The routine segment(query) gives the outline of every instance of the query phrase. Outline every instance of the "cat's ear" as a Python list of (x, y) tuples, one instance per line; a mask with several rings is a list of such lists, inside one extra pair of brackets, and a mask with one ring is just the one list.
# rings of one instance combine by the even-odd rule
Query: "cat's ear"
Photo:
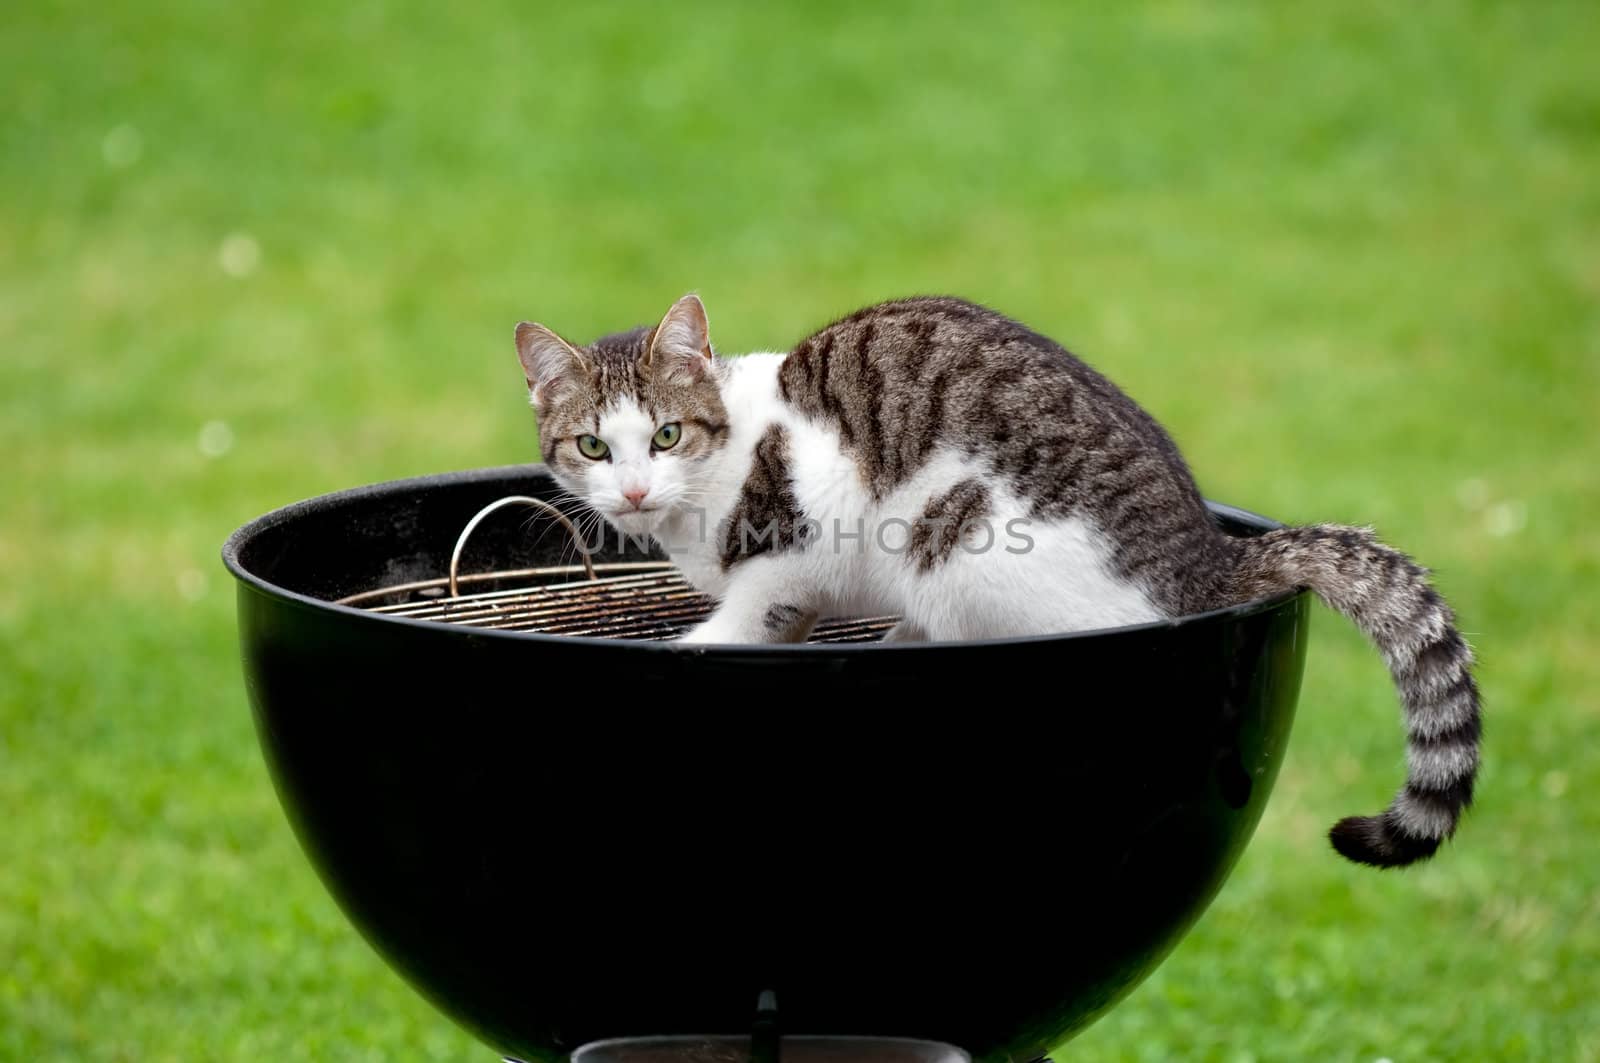
[(698, 296), (690, 294), (679, 299), (667, 313), (653, 333), (650, 346), (645, 355), (645, 366), (669, 383), (691, 383), (701, 378), (709, 369), (714, 356), (709, 339), (709, 326), (704, 306)]
[(538, 323), (522, 322), (517, 325), (515, 334), (517, 351), (534, 405), (543, 410), (579, 383), (582, 374), (587, 372), (587, 363), (580, 353), (553, 331)]

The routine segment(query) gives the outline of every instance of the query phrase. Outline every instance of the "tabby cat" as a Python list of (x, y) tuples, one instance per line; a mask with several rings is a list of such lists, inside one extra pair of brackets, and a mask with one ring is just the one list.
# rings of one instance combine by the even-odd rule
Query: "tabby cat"
[(889, 641), (978, 639), (1102, 628), (1165, 620), (1306, 587), (1356, 624), (1384, 654), (1404, 703), (1409, 738), (1407, 783), (1380, 816), (1344, 818), (1330, 833), (1335, 848), (1353, 861), (1400, 866), (1432, 855), (1469, 805), (1479, 760), (1480, 712), (1470, 650), (1422, 568), (1365, 529), (1328, 525), (1282, 528), (1254, 538), (1229, 537), (1211, 519), (1186, 463), (1162, 426), (1109, 381), (1057, 344), (996, 312), (953, 297), (914, 297), (867, 307), (808, 336), (791, 351), (724, 358), (713, 352), (703, 303), (691, 294), (675, 303), (660, 322), (578, 346), (538, 323), (519, 324), (515, 343), (538, 418), (544, 460), (559, 483), (628, 535), (653, 538), (694, 585), (719, 602), (711, 617), (684, 636), (692, 644), (802, 641), (820, 615), (900, 615)]

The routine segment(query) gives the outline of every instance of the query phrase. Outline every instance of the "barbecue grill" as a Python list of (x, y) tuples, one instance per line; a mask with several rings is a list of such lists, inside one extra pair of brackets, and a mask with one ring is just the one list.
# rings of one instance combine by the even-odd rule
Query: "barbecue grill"
[[(628, 541), (584, 545), (535, 504), (560, 506), (558, 489), (539, 466), (456, 473), (355, 489), (276, 510), (237, 530), (223, 550), (235, 578), (247, 693), (278, 793), (304, 849), (343, 910), (383, 957), (442, 1010), (504, 1054), (549, 1063), (858, 1063), (1030, 1063), (1105, 1012), (1153, 969), (1210, 902), (1254, 830), (1284, 753), (1303, 667), (1308, 599), (1295, 593), (1171, 622), (1097, 632), (961, 643), (875, 645), (893, 617), (829, 618), (805, 646), (686, 646), (669, 641), (711, 608), (662, 558)], [(1257, 535), (1273, 522), (1217, 504), (1211, 512), (1231, 535)]]

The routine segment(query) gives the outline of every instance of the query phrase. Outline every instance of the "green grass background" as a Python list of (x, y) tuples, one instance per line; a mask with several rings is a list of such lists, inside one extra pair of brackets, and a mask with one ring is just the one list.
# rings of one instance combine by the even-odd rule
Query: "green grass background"
[(1490, 727), (1480, 806), (1440, 860), (1404, 874), (1376, 874), (1337, 861), (1321, 836), (1336, 816), (1381, 807), (1404, 770), (1397, 710), (1379, 659), (1338, 618), (1319, 612), (1293, 749), (1259, 835), (1214, 907), (1153, 980), (1059, 1055), (1068, 1060), (1600, 1060), (1600, 308), (1600, 14), (1591, 3), (1270, 4), (479, 4), (20, 0), (0, 27), (0, 1058), (7, 1060), (371, 1060), (492, 1058), (419, 1001), (348, 928), (294, 845), (259, 759), (237, 670), (230, 584), (216, 551), (233, 526), (283, 502), (367, 481), (534, 458), (534, 430), (510, 343), (513, 322), (534, 316), (578, 338), (656, 318), (685, 289), (702, 292), (724, 351), (783, 346), (835, 315), (892, 294), (950, 291), (988, 302), (1062, 340), (1117, 379), (1171, 427), (1211, 496), (1291, 520), (1369, 523), (1432, 566), (1479, 648)]

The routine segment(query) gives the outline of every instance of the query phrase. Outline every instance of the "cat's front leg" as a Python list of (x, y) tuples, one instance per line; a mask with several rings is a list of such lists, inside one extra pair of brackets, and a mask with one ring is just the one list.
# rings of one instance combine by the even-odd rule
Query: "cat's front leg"
[(724, 605), (719, 607), (710, 618), (685, 633), (680, 641), (693, 644), (749, 644), (802, 642), (808, 637), (818, 618), (818, 613), (787, 603), (775, 603), (759, 614), (745, 610), (729, 609)]
[(709, 618), (686, 633), (680, 641), (697, 644), (733, 643), (737, 644), (802, 642), (808, 637), (818, 618), (818, 613), (792, 579), (786, 578), (781, 565), (746, 561), (736, 572), (722, 600)]

